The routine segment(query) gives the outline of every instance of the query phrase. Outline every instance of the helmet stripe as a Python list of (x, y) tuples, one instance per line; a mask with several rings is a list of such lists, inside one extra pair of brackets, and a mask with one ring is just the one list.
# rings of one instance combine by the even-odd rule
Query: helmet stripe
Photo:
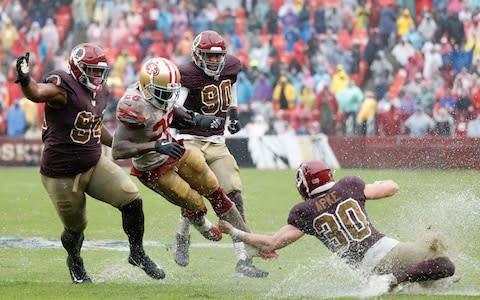
[(178, 81), (177, 80), (176, 75), (177, 77), (176, 69), (172, 62), (164, 58), (161, 58), (161, 59), (165, 65), (169, 70), (169, 76), (170, 76), (169, 80), (170, 83), (174, 83)]

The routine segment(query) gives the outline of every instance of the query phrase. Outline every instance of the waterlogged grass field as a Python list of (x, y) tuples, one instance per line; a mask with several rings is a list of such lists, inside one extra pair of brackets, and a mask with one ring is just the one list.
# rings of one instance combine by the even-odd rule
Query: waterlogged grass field
[[(145, 241), (147, 252), (166, 271), (166, 278), (160, 281), (152, 280), (141, 271), (127, 264), (127, 250), (119, 212), (105, 204), (89, 198), (86, 203), (89, 222), (85, 235), (86, 240), (82, 254), (87, 270), (94, 281), (93, 285), (72, 285), (65, 263), (66, 254), (60, 246), (59, 237), (62, 227), (41, 184), (37, 168), (0, 168), (0, 299), (274, 299), (278, 298), (299, 299), (314, 299), (337, 298), (348, 299), (365, 298), (364, 287), (353, 273), (336, 257), (327, 252), (318, 240), (307, 236), (296, 243), (279, 251), (280, 257), (271, 261), (255, 260), (256, 265), (270, 271), (269, 277), (260, 279), (239, 277), (234, 274), (235, 260), (229, 237), (225, 236), (221, 242), (213, 243), (205, 240), (192, 229), (191, 263), (185, 269), (174, 264), (172, 245), (178, 224), (178, 209), (137, 182), (144, 199), (145, 218)], [(408, 294), (382, 296), (378, 299), (451, 299), (480, 298), (480, 175), (478, 171), (347, 170), (342, 168), (335, 173), (337, 178), (347, 175), (358, 175), (368, 182), (390, 178), (396, 180), (401, 185), (401, 191), (393, 197), (382, 201), (371, 202), (366, 206), (372, 221), (379, 230), (392, 237), (402, 240), (412, 240), (433, 231), (443, 234), (450, 247), (450, 254), (457, 267), (456, 275), (461, 280), (449, 287), (440, 287), (427, 291), (413, 291)], [(299, 199), (294, 186), (294, 170), (268, 171), (242, 169), (247, 220), (253, 230), (269, 234), (285, 224), (289, 210)], [(213, 222), (216, 218), (210, 210), (209, 217)]]

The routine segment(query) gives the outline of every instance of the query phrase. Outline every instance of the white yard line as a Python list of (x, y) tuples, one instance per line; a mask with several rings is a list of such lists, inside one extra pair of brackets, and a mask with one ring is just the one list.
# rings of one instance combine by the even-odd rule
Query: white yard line
[[(11, 248), (36, 249), (63, 249), (61, 241), (57, 240), (51, 240), (40, 237), (29, 237), (7, 236), (2, 236), (0, 239), (0, 249)], [(82, 249), (87, 250), (105, 250), (128, 251), (129, 249), (127, 240), (85, 240)], [(217, 243), (211, 242), (209, 243), (192, 243), (191, 248), (232, 248), (232, 243)], [(174, 248), (175, 244), (173, 243), (163, 243), (156, 241), (144, 241), (144, 246), (149, 247)]]

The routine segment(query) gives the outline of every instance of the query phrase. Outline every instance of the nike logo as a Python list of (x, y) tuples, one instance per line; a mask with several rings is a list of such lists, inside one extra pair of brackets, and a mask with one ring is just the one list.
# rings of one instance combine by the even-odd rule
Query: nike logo
[(75, 283), (82, 283), (83, 281), (83, 279), (78, 279), (75, 275), (73, 271), (70, 271), (71, 273), (72, 278)]
[(212, 121), (210, 125), (210, 128), (215, 129), (219, 128), (219, 127), (221, 123), (218, 119), (216, 119)]
[[(146, 268), (145, 267), (142, 263), (139, 263), (133, 259), (130, 260), (138, 267), (142, 269)], [(163, 146), (163, 143), (162, 144)]]

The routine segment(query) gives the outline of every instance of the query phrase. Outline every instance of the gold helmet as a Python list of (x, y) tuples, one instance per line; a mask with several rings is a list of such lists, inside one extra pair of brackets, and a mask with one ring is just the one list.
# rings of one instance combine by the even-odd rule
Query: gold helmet
[(168, 59), (162, 58), (151, 58), (144, 63), (139, 73), (139, 88), (144, 98), (158, 109), (167, 110), (172, 107), (172, 106), (178, 97), (181, 85), (180, 82), (180, 73), (176, 65)]

